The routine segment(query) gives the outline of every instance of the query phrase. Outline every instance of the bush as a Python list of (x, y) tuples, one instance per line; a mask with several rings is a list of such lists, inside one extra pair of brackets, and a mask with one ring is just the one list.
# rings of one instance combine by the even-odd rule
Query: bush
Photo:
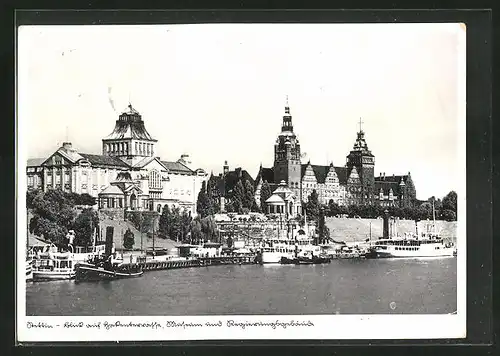
[(123, 247), (126, 249), (130, 250), (133, 249), (134, 243), (135, 243), (135, 239), (134, 235), (130, 229), (127, 229), (127, 230), (124, 235)]

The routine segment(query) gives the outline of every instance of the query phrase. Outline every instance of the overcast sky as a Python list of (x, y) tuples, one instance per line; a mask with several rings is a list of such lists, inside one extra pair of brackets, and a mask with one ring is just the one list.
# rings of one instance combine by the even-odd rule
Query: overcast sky
[(22, 27), (19, 32), (18, 70), (20, 142), (29, 158), (46, 157), (56, 150), (67, 137), (80, 153), (101, 153), (101, 139), (112, 132), (119, 113), (130, 103), (140, 112), (151, 135), (158, 140), (157, 152), (163, 160), (177, 160), (182, 153), (189, 153), (196, 166), (219, 174), (226, 159), (232, 169), (241, 165), (255, 178), (260, 164), (272, 167), (274, 143), (280, 130), (286, 94), (288, 95), (295, 130), (306, 156), (302, 163), (343, 165), (354, 143), (361, 116), (368, 146), (376, 157), (375, 173), (406, 174), (410, 171), (416, 185), (418, 199), (425, 199), (433, 195), (441, 197), (451, 190), (458, 190), (465, 162), (459, 162), (456, 155), (466, 139), (460, 139), (465, 116), (460, 111), (459, 83), (465, 80), (465, 71), (460, 70), (459, 61), (465, 59), (465, 47), (460, 45), (466, 32), (457, 24), (420, 24), (322, 25), (290, 24), (270, 25), (217, 24), (212, 25), (118, 26), (44, 26)]

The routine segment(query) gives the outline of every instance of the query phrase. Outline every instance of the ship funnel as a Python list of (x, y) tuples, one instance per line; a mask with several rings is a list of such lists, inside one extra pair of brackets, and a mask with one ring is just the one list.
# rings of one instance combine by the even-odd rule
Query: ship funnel
[(387, 209), (384, 211), (383, 220), (383, 237), (384, 239), (388, 239), (389, 237), (389, 213)]

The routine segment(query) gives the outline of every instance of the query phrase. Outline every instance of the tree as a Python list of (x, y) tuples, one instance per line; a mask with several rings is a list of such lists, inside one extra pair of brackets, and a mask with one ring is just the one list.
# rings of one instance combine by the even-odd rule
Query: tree
[(338, 204), (333, 201), (335, 200), (331, 199), (330, 199), (328, 203), (328, 208), (326, 212), (326, 215), (332, 217), (330, 216), (335, 216), (339, 214), (340, 214), (340, 208)]
[(27, 208), (29, 209), (33, 209), (33, 200), (38, 196), (43, 195), (43, 192), (40, 190), (29, 190), (27, 191), (26, 200)]
[(251, 210), (255, 202), (255, 199), (254, 188), (250, 181), (246, 179), (244, 187), (244, 192), (243, 207), (249, 209), (247, 210)]
[(92, 206), (96, 204), (96, 199), (90, 195), (86, 193), (82, 193), (84, 194), (81, 194), (78, 200), (78, 205)]
[(315, 188), (309, 196), (306, 204), (306, 208), (307, 218), (313, 221), (318, 221), (320, 209), (320, 205), (318, 199), (318, 195)]
[(197, 244), (202, 240), (202, 236), (201, 223), (199, 216), (196, 217), (196, 218), (192, 220), (190, 225), (191, 237), (191, 243), (195, 243)]
[(232, 197), (231, 202), (232, 200), (232, 206), (235, 212), (240, 214), (242, 212), (243, 204), (243, 203), (245, 199), (245, 193), (243, 184), (241, 180), (239, 180), (235, 186), (233, 190)]
[(189, 234), (190, 230), (191, 221), (192, 219), (190, 214), (188, 214), (184, 209), (180, 217), (180, 222), (181, 238), (183, 242), (186, 242), (188, 234)]
[(271, 189), (267, 181), (264, 181), (262, 184), (260, 192), (260, 204), (261, 210), (264, 214), (265, 213), (267, 212), (266, 205), (266, 200), (270, 198), (272, 194)]
[(168, 232), (170, 215), (170, 209), (168, 205), (165, 205), (162, 211), (162, 213), (159, 220), (159, 225), (158, 234), (160, 237), (167, 238), (169, 235), (169, 230)]
[(66, 244), (66, 235), (73, 224), (75, 216), (74, 206), (68, 197), (67, 194), (60, 190), (50, 190), (42, 194), (38, 194), (34, 196), (31, 202), (33, 216), (30, 220), (29, 225), (29, 231), (37, 236), (41, 236), (57, 245), (61, 246)]
[(198, 195), (197, 204), (197, 213), (203, 218), (213, 213), (212, 210), (211, 201), (207, 192), (206, 182), (204, 181), (203, 180), (201, 189)]
[(129, 250), (133, 248), (135, 242), (135, 238), (133, 232), (128, 228), (125, 233), (124, 235), (124, 239), (123, 246), (124, 248)]
[(451, 191), (443, 198), (442, 203), (442, 207), (441, 209), (445, 210), (449, 210), (455, 212), (456, 214), (457, 210), (457, 194), (455, 191)]
[(205, 218), (201, 219), (201, 230), (204, 236), (205, 241), (206, 240), (210, 240), (214, 241), (216, 239), (218, 230), (214, 218), (211, 216)]
[(440, 218), (447, 221), (456, 221), (457, 219), (456, 212), (453, 211), (448, 209), (443, 209), (440, 214)]
[(73, 228), (75, 232), (75, 236), (74, 245), (79, 246), (91, 246), (93, 242), (93, 231), (98, 227), (99, 223), (99, 218), (97, 213), (94, 209), (90, 208), (86, 208), (78, 215), (74, 223)]

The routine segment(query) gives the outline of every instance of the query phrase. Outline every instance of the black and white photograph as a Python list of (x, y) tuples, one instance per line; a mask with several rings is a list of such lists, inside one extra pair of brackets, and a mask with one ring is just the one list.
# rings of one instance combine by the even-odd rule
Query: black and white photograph
[(208, 340), (219, 339), (383, 339), (464, 338), (466, 321), (465, 150), (465, 25), (460, 23), (234, 24), (20, 26), (17, 41), (17, 299), (18, 337), (20, 341)]

